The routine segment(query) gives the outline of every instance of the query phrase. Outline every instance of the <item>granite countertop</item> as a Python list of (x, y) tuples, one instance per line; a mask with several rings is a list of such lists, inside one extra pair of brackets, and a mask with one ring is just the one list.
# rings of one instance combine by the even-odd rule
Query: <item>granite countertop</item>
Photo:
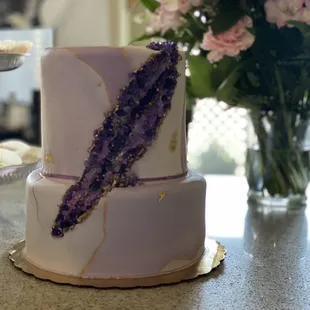
[(210, 274), (192, 281), (173, 285), (142, 289), (117, 289), (103, 290), (91, 288), (79, 288), (66, 285), (59, 285), (35, 279), (14, 268), (8, 258), (8, 251), (13, 243), (23, 238), (24, 231), (25, 211), (24, 182), (0, 186), (0, 310), (18, 309), (59, 310), (97, 309), (118, 310), (173, 310), (257, 310), (310, 310), (310, 258), (308, 224), (310, 209), (286, 212), (257, 211), (254, 207), (248, 207), (246, 200), (246, 181), (242, 178), (225, 176), (207, 177), (208, 187), (206, 206), (207, 234), (224, 244), (228, 251), (227, 257), (223, 264)]

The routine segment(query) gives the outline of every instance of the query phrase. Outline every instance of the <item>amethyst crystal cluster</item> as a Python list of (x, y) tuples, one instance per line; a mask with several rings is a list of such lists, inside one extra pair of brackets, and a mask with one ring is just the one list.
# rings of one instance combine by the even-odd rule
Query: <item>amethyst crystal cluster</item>
[(64, 196), (52, 229), (52, 237), (63, 237), (64, 233), (73, 228), (87, 218), (102, 197), (107, 195), (114, 187), (122, 187), (135, 186), (138, 181), (137, 177), (130, 172), (132, 165), (143, 156), (156, 138), (160, 126), (171, 107), (171, 102), (177, 83), (178, 73), (176, 67), (181, 57), (175, 44), (171, 42), (151, 43), (148, 48), (158, 52), (151, 55), (145, 64), (131, 74), (128, 85), (121, 90), (117, 103), (112, 111), (108, 112), (100, 128), (94, 130), (93, 141), (89, 149), (89, 156), (85, 163), (85, 167), (81, 178), (67, 190)]

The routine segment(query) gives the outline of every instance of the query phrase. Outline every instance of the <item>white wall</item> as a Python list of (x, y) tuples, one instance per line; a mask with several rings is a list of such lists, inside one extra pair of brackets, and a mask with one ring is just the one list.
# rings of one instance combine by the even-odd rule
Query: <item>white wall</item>
[(56, 29), (56, 46), (89, 46), (108, 45), (115, 46), (128, 43), (130, 34), (130, 18), (127, 9), (127, 0), (45, 0), (41, 10), (41, 19), (44, 27), (52, 27)]
[[(133, 39), (131, 15), (128, 9), (128, 5), (127, 0), (45, 0), (40, 14), (45, 28), (54, 28), (56, 35), (55, 46), (95, 46), (102, 45), (119, 46), (126, 45)], [(40, 82), (40, 58), (45, 48), (52, 46), (52, 32), (49, 30), (14, 30), (0, 31), (0, 39), (29, 40), (33, 42), (34, 46), (23, 67), (14, 71), (0, 74), (0, 101), (5, 100), (10, 92), (15, 93), (19, 102), (29, 103), (31, 100), (31, 90), (39, 88)]]

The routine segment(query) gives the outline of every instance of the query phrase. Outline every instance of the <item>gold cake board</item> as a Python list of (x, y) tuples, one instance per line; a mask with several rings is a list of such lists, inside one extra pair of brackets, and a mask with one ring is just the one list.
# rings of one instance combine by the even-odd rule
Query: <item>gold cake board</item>
[(156, 286), (163, 284), (170, 284), (192, 279), (207, 274), (213, 269), (220, 265), (221, 261), (223, 261), (226, 254), (226, 250), (223, 245), (216, 241), (208, 238), (205, 243), (205, 253), (199, 261), (188, 267), (158, 275), (145, 277), (127, 278), (109, 278), (105, 279), (99, 278), (85, 278), (73, 276), (63, 275), (44, 270), (33, 265), (25, 256), (25, 241), (23, 240), (14, 245), (12, 249), (9, 253), (9, 257), (16, 267), (22, 270), (26, 273), (41, 279), (63, 284), (68, 284), (80, 286), (87, 286), (101, 288), (121, 288), (144, 287)]

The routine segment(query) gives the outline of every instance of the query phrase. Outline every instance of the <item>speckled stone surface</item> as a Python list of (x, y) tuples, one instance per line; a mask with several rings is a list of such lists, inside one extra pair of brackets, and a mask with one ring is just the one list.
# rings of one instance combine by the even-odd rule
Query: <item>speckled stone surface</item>
[(24, 182), (0, 186), (0, 310), (18, 309), (59, 310), (97, 309), (118, 310), (220, 310), (310, 310), (310, 260), (308, 220), (310, 215), (310, 209), (287, 212), (258, 211), (246, 205), (246, 184), (244, 178), (218, 176), (220, 177), (207, 177), (208, 185), (206, 221), (208, 234), (223, 243), (229, 252), (224, 263), (208, 276), (175, 285), (143, 289), (118, 290), (101, 290), (90, 288), (79, 288), (42, 281), (26, 275), (12, 265), (8, 258), (8, 251), (13, 244), (22, 238), (25, 218), (24, 205)]

